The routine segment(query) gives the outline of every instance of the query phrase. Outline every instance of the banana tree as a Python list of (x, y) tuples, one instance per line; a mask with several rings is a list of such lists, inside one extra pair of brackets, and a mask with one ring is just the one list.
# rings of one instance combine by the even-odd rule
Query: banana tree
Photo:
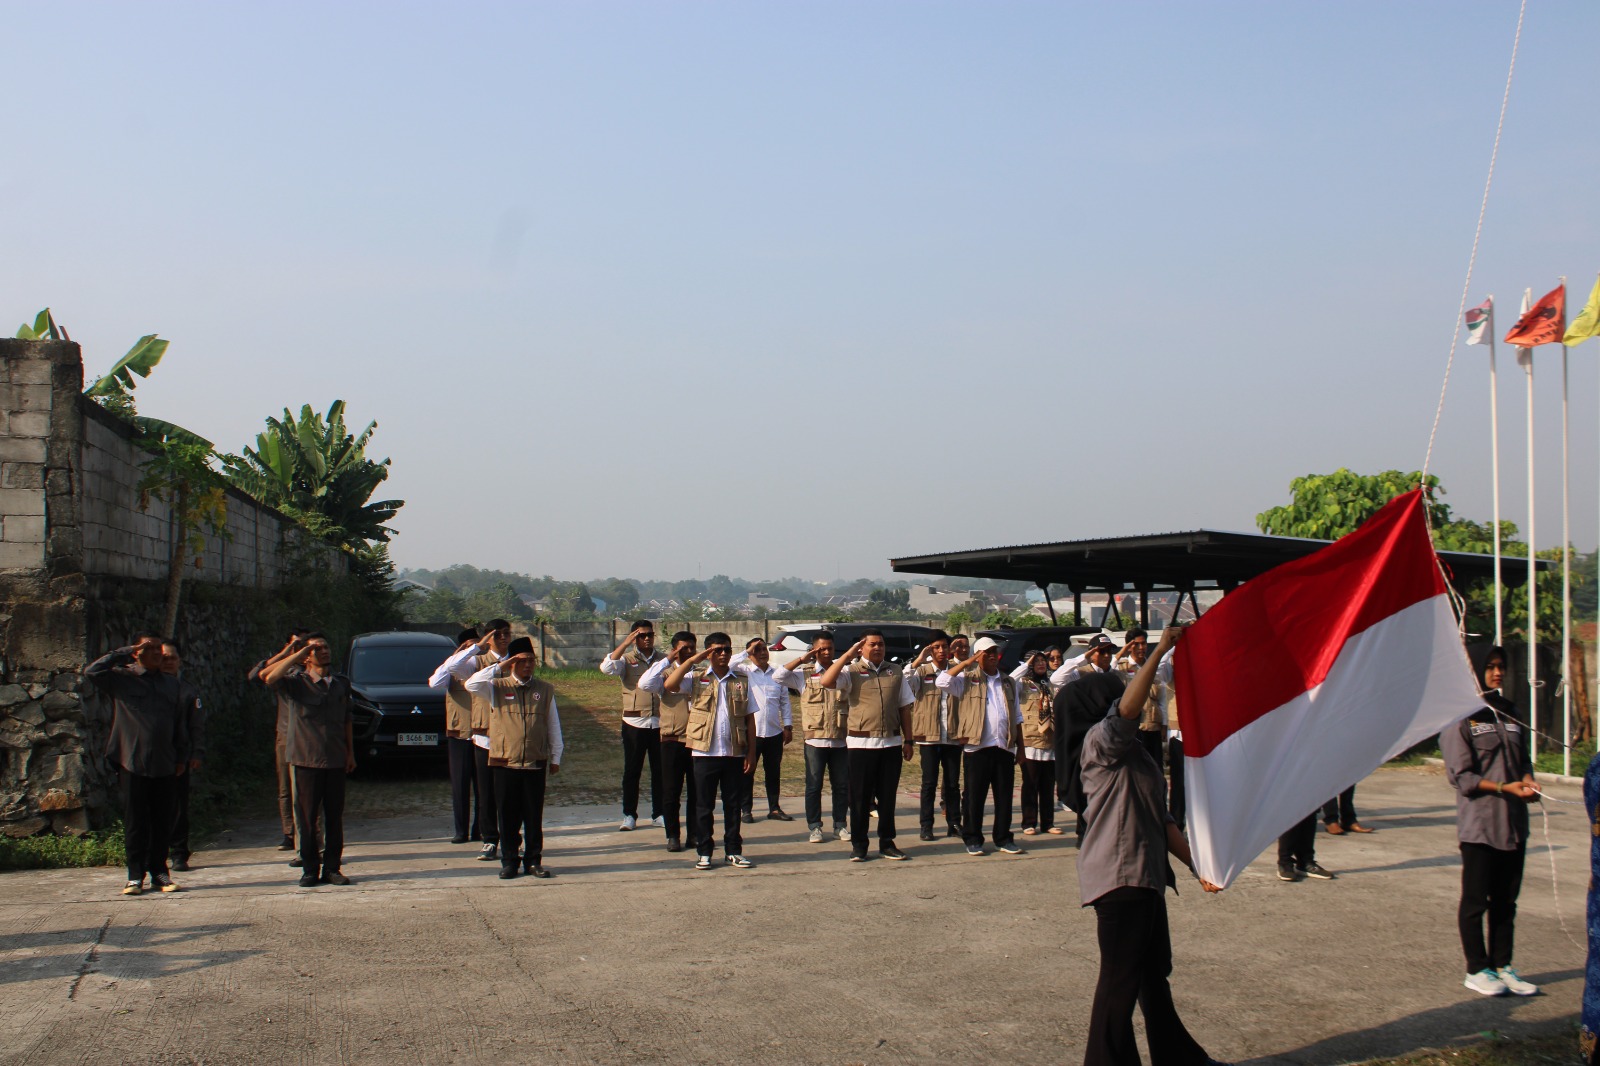
[(347, 429), (344, 418), (345, 401), (335, 400), (324, 417), (305, 404), (297, 418), (286, 408), (281, 419), (267, 418), (267, 430), (257, 436), (255, 448), (245, 447), (242, 455), (224, 457), (226, 476), (237, 488), (301, 521), (310, 531), (352, 548), (387, 541), (394, 530), (383, 523), (393, 518), (405, 501), (370, 499), (387, 477), (390, 460), (372, 461), (364, 452), (378, 423), (373, 421), (358, 436)]

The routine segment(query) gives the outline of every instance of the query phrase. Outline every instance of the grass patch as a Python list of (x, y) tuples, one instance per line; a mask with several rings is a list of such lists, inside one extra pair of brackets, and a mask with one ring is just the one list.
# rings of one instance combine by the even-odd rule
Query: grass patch
[(1487, 1039), (1458, 1048), (1425, 1050), (1394, 1058), (1372, 1060), (1363, 1066), (1554, 1066), (1575, 1066), (1581, 1061), (1575, 1027), (1564, 1034), (1510, 1039), (1504, 1038), (1495, 1033), (1486, 1034)]
[(1436, 746), (1420, 745), (1410, 749), (1383, 765), (1390, 767), (1423, 766), (1428, 758), (1436, 759), (1440, 758), (1440, 751)]
[[(1570, 760), (1572, 773), (1576, 776), (1582, 776), (1595, 754), (1596, 749), (1593, 741), (1587, 741), (1572, 747)], [(1563, 753), (1558, 749), (1541, 750), (1535, 757), (1535, 769), (1540, 772), (1559, 774), (1563, 773)]]
[(0, 837), (0, 871), (89, 867), (125, 864), (123, 824), (119, 821), (109, 828), (79, 836), (45, 834), (23, 838)]

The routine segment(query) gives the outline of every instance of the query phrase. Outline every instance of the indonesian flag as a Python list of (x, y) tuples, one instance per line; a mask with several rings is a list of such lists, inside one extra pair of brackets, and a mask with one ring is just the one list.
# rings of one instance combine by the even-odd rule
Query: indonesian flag
[(1526, 347), (1558, 342), (1562, 339), (1565, 328), (1565, 285), (1562, 284), (1544, 296), (1530, 308), (1525, 308), (1523, 314), (1504, 338), (1505, 343)]
[(1392, 501), (1354, 532), (1307, 557), (1279, 566), (1230, 592), (1186, 632), (1175, 653), (1174, 675), (1183, 728), (1191, 846), (1199, 876), (1224, 887), (1280, 834), (1389, 759), (1482, 706), (1428, 531), (1420, 489)]

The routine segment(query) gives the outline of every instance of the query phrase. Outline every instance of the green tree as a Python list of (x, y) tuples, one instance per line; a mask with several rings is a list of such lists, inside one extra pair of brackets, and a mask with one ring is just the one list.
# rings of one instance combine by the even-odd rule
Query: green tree
[(372, 422), (358, 435), (348, 432), (344, 420), (345, 401), (335, 400), (324, 417), (305, 404), (297, 420), (286, 408), (282, 419), (267, 418), (267, 431), (257, 436), (255, 449), (245, 447), (243, 455), (223, 457), (228, 480), (251, 496), (292, 516), (314, 534), (352, 548), (388, 540), (393, 530), (384, 523), (393, 518), (405, 501), (395, 500), (372, 501), (371, 496), (388, 476), (389, 459), (374, 461), (366, 457), (366, 448), (378, 423)]
[[(1491, 554), (1494, 540), (1494, 525), (1457, 518), (1439, 498), (1446, 494), (1437, 476), (1391, 470), (1372, 475), (1357, 474), (1342, 468), (1333, 473), (1296, 478), (1290, 483), (1291, 503), (1259, 513), (1256, 523), (1263, 533), (1332, 540), (1352, 532), (1394, 498), (1422, 485), (1435, 545), (1439, 550)], [(1558, 563), (1538, 576), (1539, 612), (1537, 623), (1540, 640), (1561, 639), (1561, 547), (1537, 552), (1537, 557)], [(1465, 623), (1469, 633), (1491, 636), (1495, 630), (1493, 579), (1466, 582), (1456, 589), (1465, 602)], [(1520, 583), (1502, 588), (1504, 632), (1528, 634), (1526, 585)], [(1504, 556), (1527, 558), (1528, 544), (1516, 539), (1518, 529), (1513, 522), (1501, 522), (1501, 549)], [(1575, 608), (1589, 575), (1579, 564), (1573, 570)]]
[(455, 588), (439, 586), (424, 594), (407, 596), (405, 608), (407, 617), (414, 622), (450, 622), (461, 624), (469, 615), (466, 601)]
[(987, 613), (978, 624), (979, 629), (1013, 628), (1018, 629), (1044, 627), (1050, 624), (1048, 620), (1032, 612), (1017, 612), (1002, 608)]
[(944, 619), (944, 630), (953, 635), (972, 629), (974, 620), (970, 612), (965, 607), (956, 607), (947, 613)]

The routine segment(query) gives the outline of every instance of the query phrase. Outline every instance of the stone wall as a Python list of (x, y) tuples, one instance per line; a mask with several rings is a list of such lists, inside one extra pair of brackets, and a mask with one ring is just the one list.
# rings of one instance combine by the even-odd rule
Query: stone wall
[[(22, 836), (46, 829), (81, 831), (115, 814), (114, 782), (101, 759), (106, 715), (81, 674), (88, 662), (160, 622), (175, 526), (165, 505), (153, 499), (142, 509), (138, 489), (142, 453), (131, 429), (84, 397), (80, 348), (71, 342), (0, 340), (0, 832)], [(208, 536), (198, 569), (188, 569), (178, 637), (186, 643), (186, 675), (205, 692), (218, 786), (234, 745), (268, 765), (272, 716), (266, 694), (245, 689), (243, 672), (265, 646), (275, 647), (298, 610), (312, 616), (318, 608), (288, 582), (310, 571), (334, 579), (348, 572), (344, 553), (303, 535), (288, 518), (230, 491), (226, 534)]]

